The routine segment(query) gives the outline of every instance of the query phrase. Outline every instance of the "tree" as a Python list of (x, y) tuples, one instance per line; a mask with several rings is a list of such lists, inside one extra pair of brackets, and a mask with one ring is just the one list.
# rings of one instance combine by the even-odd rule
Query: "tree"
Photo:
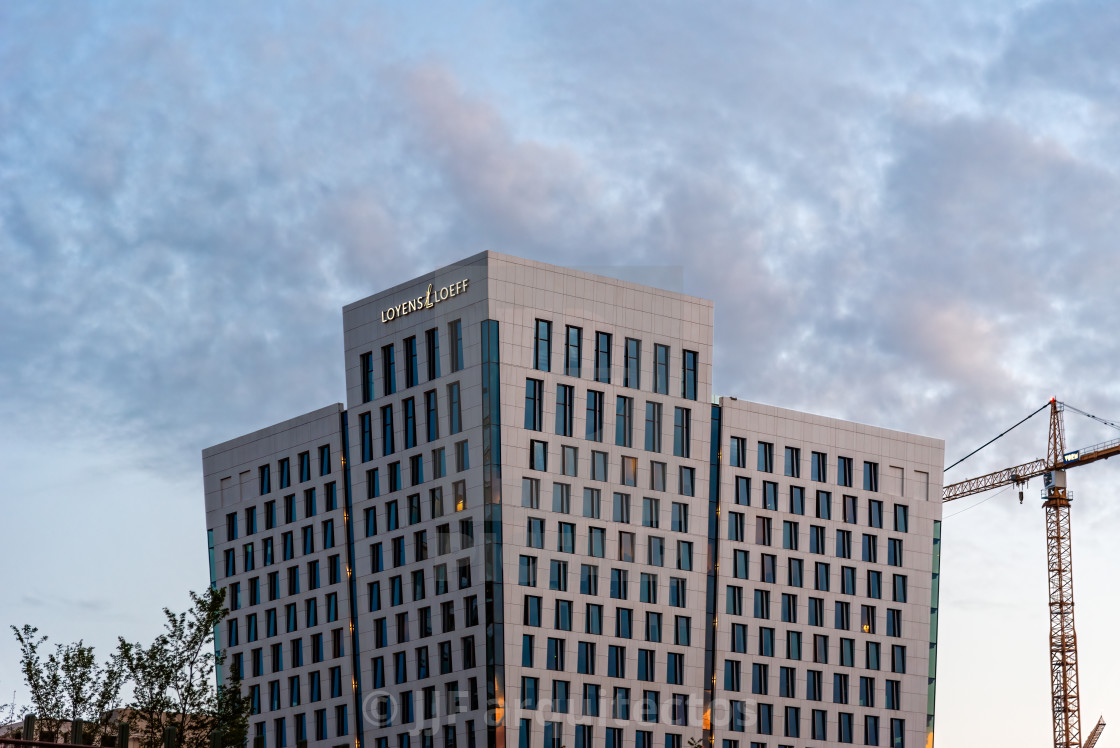
[(214, 632), (229, 611), (224, 608), (225, 591), (208, 588), (204, 594), (190, 593), (192, 605), (188, 611), (176, 614), (164, 607), (164, 630), (149, 647), (119, 639), (119, 656), (134, 687), (132, 700), (128, 705), (138, 716), (135, 733), (144, 748), (161, 748), (164, 728), (170, 726), (177, 727), (176, 748), (203, 748), (210, 745), (212, 734), (221, 733), (226, 744), (241, 745), (247, 738), (249, 702), (242, 697), (240, 673), (233, 673), (229, 683), (218, 689), (213, 686), (214, 671), (223, 665), (224, 657), (214, 653)]
[(21, 670), (31, 695), (31, 711), (37, 715), (40, 735), (47, 734), (56, 738), (61, 734), (63, 725), (80, 719), (103, 734), (111, 734), (115, 728), (110, 715), (119, 705), (123, 674), (120, 662), (114, 657), (99, 666), (93, 647), (85, 646), (83, 641), (64, 645), (57, 644), (54, 651), (43, 657), (39, 650), (48, 640), (47, 636), (38, 636), (38, 629), (25, 624), (22, 628), (11, 627), (19, 645)]

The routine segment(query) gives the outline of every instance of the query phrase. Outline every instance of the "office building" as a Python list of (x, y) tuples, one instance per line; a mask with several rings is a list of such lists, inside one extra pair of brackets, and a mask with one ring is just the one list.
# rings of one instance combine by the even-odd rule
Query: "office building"
[(942, 441), (712, 395), (713, 304), (704, 299), (498, 254), (482, 253), (349, 305), (343, 311), (347, 400), (204, 450), (206, 505), (213, 583), (228, 588), (230, 613), (218, 644), (243, 674), (254, 705), (251, 731), (272, 746), (363, 744), (383, 748), (685, 748), (693, 738), (724, 748), (843, 745), (924, 746), (933, 730)]

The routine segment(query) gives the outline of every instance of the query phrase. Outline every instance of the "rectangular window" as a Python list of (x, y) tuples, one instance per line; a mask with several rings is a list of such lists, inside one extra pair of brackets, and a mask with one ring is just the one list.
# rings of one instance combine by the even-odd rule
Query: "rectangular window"
[(361, 393), (362, 403), (366, 403), (371, 401), (373, 397), (373, 375), (372, 352), (368, 352), (360, 355), (360, 367)]
[(817, 491), (816, 496), (816, 517), (827, 520), (831, 519), (831, 493), (827, 491)]
[(640, 389), (640, 350), (641, 344), (639, 340), (629, 338), (625, 338), (625, 345), (624, 376), (623, 386), (629, 388)]
[(655, 344), (654, 349), (655, 354), (654, 361), (654, 382), (653, 389), (656, 394), (668, 395), (669, 391), (669, 358), (670, 350), (668, 346)]
[(382, 406), (381, 411), (383, 454), (385, 456), (393, 454), (395, 450), (395, 442), (393, 418), (393, 405)]
[(574, 436), (574, 389), (571, 385), (557, 384), (555, 430), (557, 435), (568, 437)]
[(687, 408), (675, 407), (674, 424), (674, 455), (679, 457), (690, 458), (691, 446), (691, 410)]
[(565, 353), (565, 367), (564, 371), (565, 375), (580, 378), (581, 371), (582, 329), (578, 327), (566, 326)]
[(543, 418), (543, 381), (535, 379), (526, 379), (525, 416), (524, 425), (527, 430), (541, 431)]
[(735, 481), (735, 503), (738, 505), (751, 506), (750, 493), (750, 478), (745, 476), (736, 476)]
[(534, 353), (533, 360), (533, 367), (538, 370), (545, 371), (550, 371), (551, 347), (551, 335), (552, 323), (549, 321), (537, 319), (535, 323)]
[(838, 472), (837, 480), (839, 485), (850, 488), (853, 484), (853, 458), (847, 457), (838, 457), (837, 474)]
[(427, 429), (427, 441), (431, 442), (435, 441), (440, 437), (437, 398), (436, 390), (430, 390), (424, 393), (426, 423)]
[(827, 482), (827, 454), (813, 451), (811, 455), (811, 480), (817, 482)]
[(547, 457), (548, 455), (547, 442), (535, 440), (530, 440), (530, 470), (547, 471)]
[(310, 456), (309, 452), (303, 452), (298, 455), (299, 482), (305, 482), (311, 479)]
[(879, 488), (879, 463), (864, 461), (864, 490), (874, 492), (878, 492)]
[(271, 490), (270, 477), (270, 465), (263, 465), (259, 467), (259, 494), (263, 496), (269, 494)]
[(800, 478), (800, 448), (785, 446), (785, 474), (787, 477)]
[(633, 398), (622, 396), (617, 396), (616, 419), (616, 445), (628, 448), (632, 446), (633, 424)]
[(586, 438), (591, 441), (602, 442), (603, 438), (604, 393), (588, 389), (587, 397), (586, 420)]
[(730, 437), (730, 466), (738, 468), (746, 467), (746, 458), (747, 440), (742, 437), (733, 437)]
[(404, 339), (406, 389), (415, 386), (418, 382), (418, 360), (416, 339), (414, 335)]
[(426, 349), (427, 377), (429, 381), (436, 379), (440, 376), (440, 356), (438, 328), (433, 328), (426, 331), (425, 335), (426, 341)]
[(469, 444), (467, 440), (463, 440), (455, 443), (455, 458), (456, 472), (462, 472), (469, 469)]
[(697, 352), (686, 350), (683, 351), (682, 366), (682, 397), (686, 399), (697, 400), (697, 379), (698, 357)]
[(370, 412), (360, 414), (359, 419), (361, 450), (361, 458), (362, 462), (367, 462), (373, 459), (372, 417)]
[(869, 500), (868, 504), (869, 508), (869, 514), (868, 523), (870, 527), (882, 529), (883, 525), (883, 505), (881, 501), (875, 500)]
[(680, 468), (679, 481), (679, 493), (684, 496), (695, 497), (695, 469), (691, 467), (682, 467)]
[(290, 460), (287, 458), (280, 459), (278, 464), (279, 480), (279, 488), (284, 489), (290, 487)]
[(895, 532), (908, 533), (908, 506), (897, 504), (894, 507), (894, 528)]
[(757, 471), (771, 473), (773, 472), (774, 451), (774, 444), (760, 441), (758, 444), (757, 467)]
[(646, 402), (646, 409), (645, 436), (645, 447), (646, 451), (655, 452), (661, 452), (662, 432), (662, 404), (655, 402)]
[(600, 515), (601, 492), (600, 489), (584, 488), (583, 512), (583, 516), (588, 518), (599, 519)]
[(626, 486), (636, 487), (637, 483), (636, 477), (637, 469), (637, 457), (622, 456), (621, 461), (621, 471), (620, 482)]
[(383, 383), (383, 395), (387, 396), (395, 393), (396, 389), (395, 370), (395, 354), (393, 345), (390, 344), (382, 347)]
[(608, 333), (596, 332), (595, 360), (594, 381), (610, 384), (611, 370), (611, 335)]
[(448, 385), (449, 417), (449, 434), (456, 434), (462, 431), (460, 391), (459, 382), (455, 382)]
[(405, 448), (410, 449), (416, 446), (417, 439), (415, 399), (410, 397), (403, 400), (402, 404), (404, 415), (404, 428)]
[(461, 370), (464, 366), (462, 327), (460, 320), (456, 320), (449, 323), (448, 327), (450, 343), (450, 368), (453, 373)]

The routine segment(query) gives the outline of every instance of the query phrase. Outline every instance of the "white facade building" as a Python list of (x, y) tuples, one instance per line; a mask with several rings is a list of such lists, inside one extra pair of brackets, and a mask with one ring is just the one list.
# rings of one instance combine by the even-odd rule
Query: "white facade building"
[(251, 723), (269, 746), (368, 744), (380, 748), (591, 748), (683, 748), (694, 737), (724, 748), (843, 745), (922, 746), (932, 737), (942, 441), (725, 398), (712, 404), (713, 305), (702, 299), (503, 255), (483, 253), (344, 307), (347, 405), (337, 404), (203, 451), (213, 582), (229, 589), (230, 614), (219, 644), (240, 667), (257, 705)]

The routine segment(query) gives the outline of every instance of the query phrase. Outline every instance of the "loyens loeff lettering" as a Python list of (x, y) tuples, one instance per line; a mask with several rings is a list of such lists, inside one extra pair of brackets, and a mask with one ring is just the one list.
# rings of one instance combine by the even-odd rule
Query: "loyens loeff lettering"
[(468, 287), (469, 279), (465, 279), (437, 289), (430, 283), (425, 294), (385, 309), (381, 313), (381, 322), (386, 323), (399, 317), (404, 316), (413, 312), (434, 307), (437, 303), (466, 292)]

